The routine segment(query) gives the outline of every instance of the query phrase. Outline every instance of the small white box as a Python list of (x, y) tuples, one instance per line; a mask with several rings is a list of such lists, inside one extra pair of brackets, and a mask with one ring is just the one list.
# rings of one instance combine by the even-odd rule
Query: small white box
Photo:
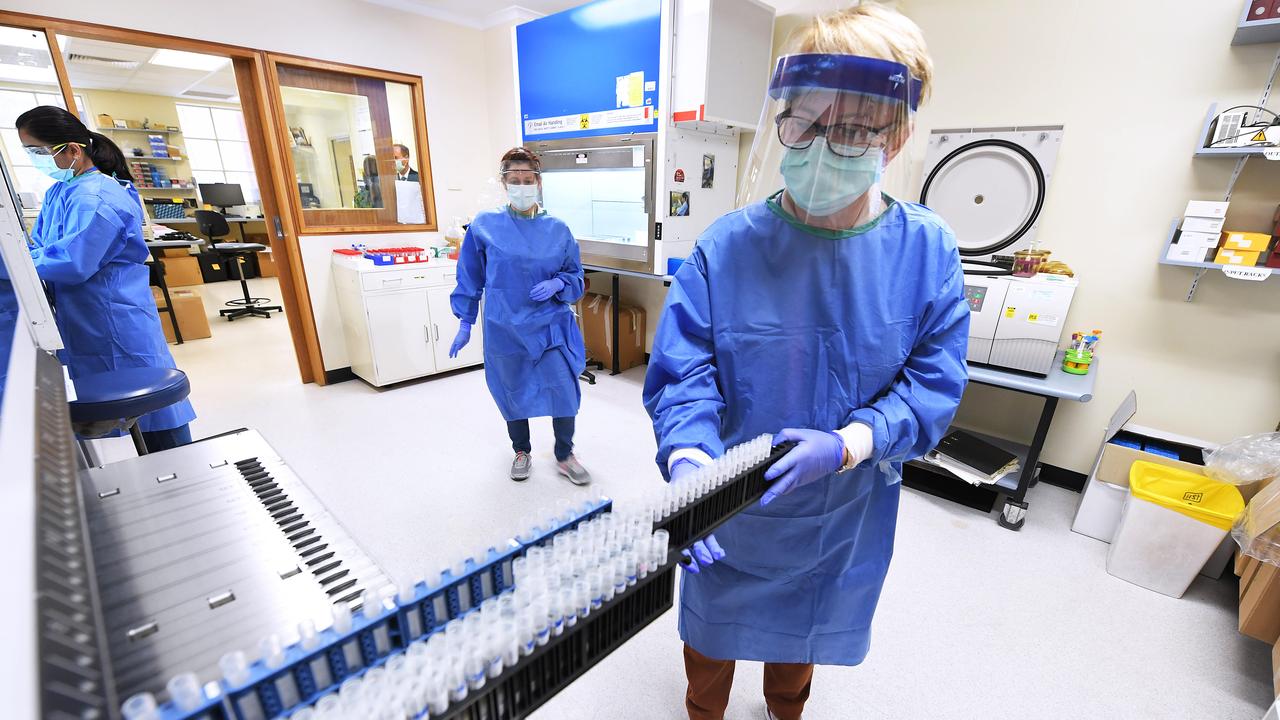
[(1188, 246), (1184, 245), (1180, 242), (1171, 244), (1166, 258), (1172, 261), (1189, 262), (1204, 262), (1209, 249), (1193, 245)]
[(1195, 232), (1182, 231), (1175, 244), (1185, 247), (1198, 247), (1205, 250), (1217, 248), (1221, 240), (1221, 233)]
[(1184, 214), (1187, 217), (1195, 217), (1224, 219), (1230, 202), (1202, 201), (1189, 201)]
[(1191, 232), (1212, 233), (1217, 234), (1221, 232), (1224, 226), (1225, 221), (1221, 218), (1184, 217), (1181, 228), (1184, 232)]

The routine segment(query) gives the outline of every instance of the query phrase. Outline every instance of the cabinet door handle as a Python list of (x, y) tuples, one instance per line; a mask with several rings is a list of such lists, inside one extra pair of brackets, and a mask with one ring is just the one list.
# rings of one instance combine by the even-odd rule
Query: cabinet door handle
[(424, 324), (424, 342), (430, 344), (432, 340), (430, 327)]
[(439, 331), (438, 324), (433, 324), (434, 332), (434, 339), (439, 342)]

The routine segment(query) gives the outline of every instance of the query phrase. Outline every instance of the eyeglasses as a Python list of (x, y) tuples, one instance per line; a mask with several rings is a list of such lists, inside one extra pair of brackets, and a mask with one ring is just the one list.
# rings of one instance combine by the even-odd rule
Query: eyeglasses
[(51, 146), (23, 146), (28, 154), (36, 156), (51, 156), (56, 154), (69, 145), (74, 144), (84, 147), (84, 145), (79, 143), (73, 143), (69, 142)]
[(777, 128), (779, 140), (785, 147), (793, 149), (805, 149), (811, 146), (814, 140), (819, 136), (825, 137), (828, 148), (839, 157), (858, 158), (864, 156), (872, 147), (883, 146), (883, 135), (891, 128), (892, 124), (879, 128), (849, 123), (825, 124), (784, 113), (776, 117)]

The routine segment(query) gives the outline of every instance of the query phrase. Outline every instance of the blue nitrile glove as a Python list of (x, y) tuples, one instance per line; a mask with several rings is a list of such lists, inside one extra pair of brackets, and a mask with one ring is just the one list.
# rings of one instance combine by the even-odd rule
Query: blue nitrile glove
[[(684, 556), (689, 559), (685, 567), (686, 571), (693, 574), (700, 574), (701, 567), (708, 567), (724, 557), (725, 553), (712, 533), (704, 539), (696, 542), (690, 551), (684, 551)], [(701, 466), (690, 458), (680, 458), (672, 467), (670, 471), (671, 482), (674, 482), (687, 475), (694, 473)]]
[(449, 353), (449, 358), (455, 358), (462, 349), (469, 343), (472, 324), (462, 321), (459, 330), (455, 337), (450, 348)]
[(772, 441), (774, 446), (790, 440), (799, 443), (765, 472), (765, 479), (772, 482), (761, 499), (761, 506), (767, 505), (775, 498), (794, 489), (814, 482), (838, 470), (843, 464), (845, 447), (843, 439), (833, 432), (804, 429), (787, 428), (775, 435)]
[(532, 301), (539, 302), (546, 301), (562, 290), (566, 285), (562, 279), (556, 277), (536, 284), (530, 291), (529, 297)]

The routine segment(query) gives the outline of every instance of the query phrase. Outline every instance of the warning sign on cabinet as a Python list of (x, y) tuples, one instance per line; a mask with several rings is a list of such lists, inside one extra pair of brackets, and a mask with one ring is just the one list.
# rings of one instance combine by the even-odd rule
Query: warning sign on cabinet
[(655, 109), (651, 105), (631, 108), (624, 108), (591, 113), (583, 113), (550, 118), (530, 119), (524, 121), (524, 132), (526, 136), (583, 130), (604, 129), (618, 127), (626, 127), (651, 123), (655, 118)]

